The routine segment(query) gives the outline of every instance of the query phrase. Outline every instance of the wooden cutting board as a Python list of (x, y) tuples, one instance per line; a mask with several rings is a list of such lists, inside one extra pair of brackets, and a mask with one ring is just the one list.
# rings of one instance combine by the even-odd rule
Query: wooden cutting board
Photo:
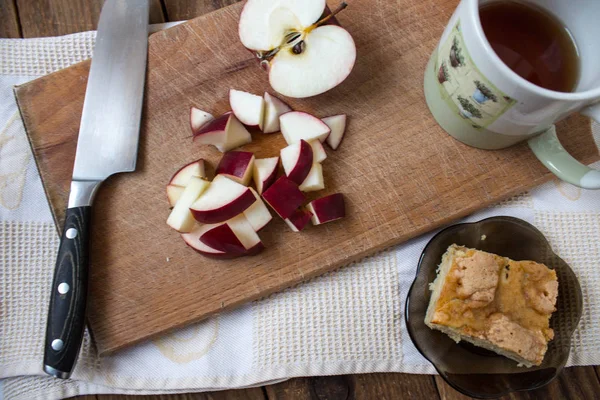
[[(260, 94), (269, 88), (266, 75), (238, 41), (237, 22), (242, 4), (233, 5), (150, 37), (148, 71), (137, 172), (114, 176), (105, 183), (97, 197), (94, 216), (89, 319), (100, 353), (110, 352), (280, 290), (336, 268), (440, 226), (507, 197), (551, 179), (550, 173), (536, 160), (525, 144), (494, 152), (472, 149), (452, 139), (437, 126), (424, 103), (422, 85), (424, 68), (457, 1), (415, 1), (375, 2), (368, 0), (354, 0), (338, 18), (356, 40), (359, 61), (347, 81), (324, 95), (305, 100), (285, 99), (295, 108), (323, 116), (346, 112), (350, 117), (347, 135), (338, 152), (330, 151), (324, 166), (327, 189), (317, 196), (340, 191), (346, 196), (348, 216), (344, 220), (293, 234), (278, 217), (260, 234), (268, 249), (258, 256), (229, 261), (206, 259), (185, 246), (177, 234), (164, 224), (169, 212), (164, 189), (172, 173), (185, 163), (203, 157), (214, 165), (221, 156), (214, 148), (193, 144), (187, 122), (191, 104), (218, 115), (228, 110), (227, 90), (235, 88)], [(85, 62), (18, 87), (15, 92), (56, 222), (61, 225), (65, 208), (89, 63)], [(589, 163), (599, 159), (587, 119), (575, 115), (560, 124), (559, 134), (565, 147), (581, 161)], [(284, 143), (280, 135), (253, 134), (254, 142), (247, 147), (261, 157), (276, 155)]]

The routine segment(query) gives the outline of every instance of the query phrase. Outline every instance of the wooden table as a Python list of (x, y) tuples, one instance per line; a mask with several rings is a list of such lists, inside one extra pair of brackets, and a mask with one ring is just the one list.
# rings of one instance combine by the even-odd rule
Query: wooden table
[[(451, 388), (440, 378), (435, 376), (388, 373), (321, 377), (298, 378), (277, 384), (258, 388), (197, 394), (158, 396), (93, 395), (80, 397), (81, 400), (142, 400), (146, 399), (179, 400), (189, 399), (250, 400), (280, 399), (291, 400), (321, 399), (326, 400), (361, 399), (398, 399), (402, 398), (434, 400), (439, 399), (457, 400), (469, 398), (459, 394)], [(82, 31), (95, 30), (103, 0), (0, 0), (0, 38), (25, 38), (62, 35)], [(600, 392), (600, 366), (567, 368), (560, 377), (542, 389), (525, 393), (516, 393), (505, 397), (513, 399), (595, 399)], [(150, 20), (155, 23), (190, 19), (235, 2), (235, 0), (151, 0), (152, 8)]]

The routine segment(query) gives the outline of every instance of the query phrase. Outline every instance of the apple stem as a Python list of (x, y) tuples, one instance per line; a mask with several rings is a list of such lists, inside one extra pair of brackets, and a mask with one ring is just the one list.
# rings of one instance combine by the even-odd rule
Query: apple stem
[(310, 30), (314, 29), (322, 25), (337, 14), (346, 8), (349, 5), (344, 0), (337, 8), (328, 15), (319, 21), (318, 21), (310, 27)]

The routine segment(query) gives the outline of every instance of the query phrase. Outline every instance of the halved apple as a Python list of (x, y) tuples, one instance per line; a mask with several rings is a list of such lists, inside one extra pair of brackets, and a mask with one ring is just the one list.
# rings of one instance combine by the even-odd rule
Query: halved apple
[(176, 230), (183, 233), (188, 232), (192, 229), (195, 223), (194, 217), (190, 211), (190, 206), (196, 202), (207, 190), (211, 186), (210, 182), (198, 177), (192, 177), (186, 187), (178, 201), (176, 203), (167, 220), (167, 224)]
[(312, 215), (310, 211), (303, 209), (297, 209), (291, 216), (284, 220), (291, 230), (295, 232), (299, 232), (303, 230), (311, 219)]
[(174, 207), (176, 203), (181, 196), (185, 189), (185, 187), (184, 186), (180, 186), (169, 184), (166, 189), (167, 196), (169, 203), (171, 207)]
[(258, 126), (262, 124), (264, 113), (264, 101), (262, 97), (246, 92), (233, 89), (230, 89), (229, 98), (230, 105), (233, 112), (240, 122), (248, 126)]
[(207, 227), (211, 227), (213, 225), (208, 225), (196, 224), (192, 230), (188, 233), (185, 233), (181, 235), (182, 238), (187, 245), (197, 252), (205, 256), (224, 259), (231, 258), (239, 257), (239, 254), (232, 254), (217, 250), (207, 245), (200, 241), (200, 237), (207, 229)]
[(279, 157), (274, 157), (270, 158), (260, 159), (255, 159), (254, 163), (253, 172), (253, 179), (256, 185), (258, 193), (262, 194), (276, 179), (279, 161)]
[(283, 175), (265, 191), (262, 195), (264, 199), (274, 210), (281, 218), (285, 219), (289, 217), (294, 213), (296, 209), (300, 207), (304, 201), (304, 194), (299, 190), (298, 185)]
[(252, 227), (257, 232), (266, 226), (270, 222), (272, 218), (271, 214), (259, 195), (253, 188), (249, 188), (255, 197), (256, 201), (249, 207), (243, 213)]
[(222, 175), (217, 175), (206, 192), (195, 202), (190, 206), (190, 210), (195, 219), (199, 222), (209, 224), (223, 222), (241, 213), (249, 207), (255, 202), (255, 198), (251, 191), (246, 187)]
[(191, 177), (194, 176), (204, 178), (206, 178), (205, 167), (205, 163), (203, 159), (199, 159), (183, 166), (178, 171), (174, 173), (169, 182), (170, 185), (173, 185), (185, 187), (188, 183)]
[(190, 125), (193, 135), (204, 125), (210, 121), (214, 120), (214, 116), (209, 113), (192, 106), (190, 108)]
[(301, 140), (298, 142), (281, 149), (280, 154), (282, 165), (286, 174), (289, 179), (298, 185), (302, 183), (307, 176), (313, 163), (313, 151), (311, 146), (306, 140)]
[(315, 139), (315, 140), (308, 141), (312, 148), (313, 152), (313, 163), (320, 163), (326, 159), (327, 155), (323, 145), (322, 145), (321, 141)]
[(265, 133), (272, 133), (280, 130), (279, 116), (283, 114), (293, 110), (288, 105), (281, 100), (276, 97), (269, 94), (270, 93), (265, 92), (264, 95), (265, 109), (264, 116), (260, 129)]
[(347, 118), (345, 114), (340, 114), (342, 115), (337, 115), (323, 118), (322, 121), (328, 125), (331, 130), (331, 132), (326, 140), (327, 144), (334, 150), (338, 148), (343, 138), (345, 131)]
[(194, 135), (194, 141), (204, 144), (210, 144), (216, 146), (222, 153), (251, 142), (251, 136), (242, 123), (237, 119), (233, 113), (228, 112), (202, 126)]
[(316, 139), (322, 142), (325, 141), (330, 132), (330, 128), (322, 121), (318, 118), (308, 113), (296, 111), (291, 111), (280, 116), (280, 129), (287, 143), (292, 144), (299, 142), (300, 140), (304, 140), (308, 141)]
[(307, 209), (313, 214), (311, 218), (313, 225), (319, 225), (345, 217), (345, 204), (343, 195), (340, 193), (330, 195), (314, 200), (307, 205)]
[(313, 96), (324, 92), (338, 85), (348, 76), (354, 65), (356, 57), (356, 48), (351, 35), (344, 29), (338, 26), (324, 24), (348, 4), (345, 4), (326, 17), (319, 19), (323, 14), (326, 6), (325, 0), (248, 0), (242, 11), (239, 24), (239, 35), (243, 45), (249, 49), (255, 50), (262, 64), (268, 66), (270, 85), (278, 92), (286, 96), (300, 98)]
[(322, 165), (319, 163), (314, 163), (311, 168), (310, 171), (304, 181), (300, 184), (299, 189), (304, 192), (316, 191), (321, 190), (325, 188), (323, 174)]
[(227, 253), (241, 255), (253, 255), (263, 250), (264, 246), (255, 230), (252, 227), (244, 215), (241, 214), (223, 223), (205, 228), (205, 232), (201, 234), (200, 241), (213, 249)]
[(215, 172), (216, 175), (223, 175), (232, 180), (245, 186), (249, 186), (248, 185), (252, 176), (253, 168), (255, 157), (253, 153), (241, 151), (231, 151), (224, 154), (219, 163)]

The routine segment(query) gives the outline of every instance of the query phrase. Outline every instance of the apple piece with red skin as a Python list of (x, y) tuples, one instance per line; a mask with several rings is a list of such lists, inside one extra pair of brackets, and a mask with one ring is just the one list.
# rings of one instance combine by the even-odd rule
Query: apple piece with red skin
[(343, 195), (340, 193), (336, 193), (314, 200), (307, 205), (307, 209), (313, 214), (311, 218), (313, 225), (319, 225), (345, 217), (345, 204)]
[(277, 176), (278, 167), (279, 163), (279, 157), (274, 157), (270, 158), (260, 159), (255, 159), (253, 169), (253, 179), (255, 183), (258, 193), (261, 194), (267, 189), (274, 183)]
[(326, 159), (327, 155), (324, 147), (320, 141), (315, 139), (315, 140), (308, 141), (312, 148), (313, 152), (313, 163), (320, 163)]
[(269, 94), (270, 93), (265, 92), (264, 95), (265, 108), (263, 121), (259, 128), (265, 133), (269, 133), (278, 132), (280, 129), (279, 117), (284, 113), (292, 111), (292, 108), (284, 102), (276, 97)]
[(188, 183), (191, 177), (194, 176), (202, 178), (206, 178), (205, 167), (205, 163), (203, 159), (199, 159), (185, 165), (175, 172), (171, 178), (169, 182), (170, 185), (173, 185), (185, 187)]
[(283, 220), (289, 217), (303, 204), (305, 198), (302, 192), (299, 190), (298, 185), (283, 175), (262, 194), (263, 198)]
[(222, 175), (217, 175), (212, 182), (210, 186), (202, 196), (190, 206), (190, 210), (195, 219), (199, 222), (209, 224), (223, 222), (241, 213), (249, 207), (255, 202), (255, 198), (251, 191), (246, 187)]
[(340, 115), (337, 115), (323, 118), (322, 121), (328, 125), (331, 130), (331, 132), (326, 140), (327, 144), (334, 150), (338, 148), (344, 136), (346, 125), (347, 117), (344, 113)]
[(211, 121), (214, 120), (214, 116), (209, 113), (199, 109), (191, 105), (190, 110), (190, 126), (193, 134), (195, 134), (202, 126)]
[(322, 166), (320, 163), (314, 163), (309, 173), (303, 182), (300, 184), (299, 189), (304, 192), (316, 191), (321, 190), (325, 188), (324, 181)]
[(263, 228), (272, 220), (272, 216), (268, 209), (262, 200), (260, 196), (253, 188), (249, 188), (255, 197), (256, 201), (248, 208), (243, 212), (244, 215), (247, 219), (250, 224), (256, 232), (260, 231)]
[(280, 116), (280, 129), (287, 143), (292, 144), (299, 142), (300, 140), (304, 140), (308, 141), (313, 140), (325, 141), (330, 132), (330, 128), (322, 121), (318, 118), (308, 113), (296, 111), (291, 111)]
[[(269, 73), (269, 81), (274, 90), (286, 96), (300, 98), (313, 96), (331, 89), (341, 83), (350, 74), (356, 59), (356, 50), (354, 42), (350, 34), (339, 26), (326, 24), (335, 18), (335, 14), (347, 6), (345, 2), (336, 10), (323, 17), (326, 6), (325, 0), (248, 0), (241, 13), (238, 29), (240, 40), (245, 47), (256, 52), (262, 65), (266, 65)], [(302, 79), (293, 79), (301, 75)]]
[(232, 111), (242, 124), (253, 127), (257, 127), (262, 124), (264, 116), (264, 99), (260, 96), (255, 95), (250, 93), (233, 89), (230, 89), (229, 96), (229, 100)]
[(299, 232), (303, 230), (307, 226), (311, 219), (312, 215), (310, 211), (303, 209), (297, 209), (291, 216), (284, 220), (293, 232)]
[(181, 235), (182, 238), (186, 244), (195, 251), (205, 256), (213, 258), (222, 259), (229, 259), (239, 257), (239, 254), (232, 254), (217, 250), (207, 245), (200, 241), (200, 236), (206, 231), (207, 227), (210, 227), (211, 225), (196, 224), (192, 230), (188, 233), (185, 233)]
[(205, 231), (200, 235), (200, 241), (213, 249), (227, 253), (239, 255), (253, 255), (263, 250), (264, 246), (256, 232), (243, 214), (241, 214), (223, 223), (205, 227)]
[(213, 145), (218, 148), (222, 153), (251, 142), (251, 136), (242, 123), (237, 119), (233, 113), (228, 112), (202, 126), (194, 135), (194, 141), (199, 143)]
[(298, 185), (302, 183), (307, 176), (313, 164), (313, 151), (311, 146), (306, 140), (301, 140), (280, 150), (280, 156), (283, 168), (288, 178)]
[(216, 175), (223, 175), (232, 180), (245, 186), (248, 186), (252, 175), (255, 158), (254, 154), (250, 152), (238, 151), (225, 152), (219, 163), (215, 172)]
[(167, 220), (167, 224), (174, 229), (182, 233), (189, 232), (195, 224), (195, 220), (190, 210), (190, 206), (196, 202), (212, 186), (210, 182), (198, 177), (192, 177), (178, 200), (172, 210)]
[(180, 186), (169, 184), (166, 189), (167, 196), (169, 203), (171, 207), (174, 207), (176, 203), (183, 193), (185, 189), (185, 187), (184, 186)]

